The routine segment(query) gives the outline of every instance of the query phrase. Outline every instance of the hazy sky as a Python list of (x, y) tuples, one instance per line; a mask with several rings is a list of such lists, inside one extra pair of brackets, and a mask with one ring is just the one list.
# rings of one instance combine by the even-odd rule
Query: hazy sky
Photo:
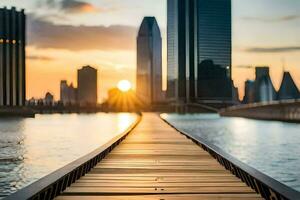
[[(136, 52), (136, 38), (137, 30), (144, 16), (156, 16), (163, 34), (164, 46), (164, 59), (166, 54), (166, 0), (0, 0), (0, 7), (5, 6), (9, 7), (14, 6), (25, 9), (28, 17), (27, 74), (27, 98), (33, 97), (42, 97), (48, 91), (53, 92), (58, 100), (59, 96), (59, 85), (61, 78), (76, 83), (76, 70), (82, 66), (89, 64), (99, 69), (99, 100), (104, 98), (108, 89), (115, 86), (120, 79), (128, 79), (135, 84)], [(278, 88), (281, 81), (283, 67), (291, 72), (296, 83), (300, 88), (300, 0), (233, 0), (233, 76), (235, 85), (239, 87), (241, 95), (243, 95), (244, 81), (249, 78), (254, 78), (254, 69), (248, 66), (266, 65), (271, 67), (271, 74), (274, 85)], [(166, 71), (166, 62), (164, 61), (164, 71)]]

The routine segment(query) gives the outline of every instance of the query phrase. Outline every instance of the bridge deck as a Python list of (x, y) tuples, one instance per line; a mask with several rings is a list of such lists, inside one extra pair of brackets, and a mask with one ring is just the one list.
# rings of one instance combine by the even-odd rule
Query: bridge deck
[(66, 189), (56, 200), (115, 200), (120, 199), (135, 200), (139, 199), (150, 200), (185, 199), (193, 200), (198, 199), (212, 200), (219, 199), (225, 200), (234, 199), (241, 199), (248, 200), (261, 199), (260, 195), (256, 194), (253, 190), (225, 169), (213, 158), (208, 153), (161, 120), (156, 114), (144, 114), (141, 122), (119, 146), (117, 147), (90, 172)]

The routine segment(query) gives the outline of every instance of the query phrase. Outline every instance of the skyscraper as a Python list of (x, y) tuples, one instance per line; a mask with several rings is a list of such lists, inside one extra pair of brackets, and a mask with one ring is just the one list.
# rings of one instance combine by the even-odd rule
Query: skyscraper
[(280, 88), (278, 92), (278, 98), (279, 100), (283, 100), (296, 99), (300, 97), (299, 91), (290, 73), (288, 72), (284, 72), (283, 78), (282, 81)]
[(183, 102), (191, 98), (195, 98), (195, 92), (196, 94), (195, 85), (195, 67), (197, 64), (197, 23), (197, 11), (196, 0), (168, 0), (167, 13), (167, 49), (168, 47), (167, 60), (168, 64), (167, 71), (167, 98)]
[(89, 66), (84, 66), (83, 68), (78, 70), (78, 83), (77, 96), (79, 105), (84, 106), (95, 106), (97, 103), (97, 70)]
[(231, 0), (197, 0), (197, 9), (198, 16), (197, 21), (198, 29), (198, 63), (208, 59), (227, 70), (227, 76), (231, 79), (231, 57), (232, 39), (231, 4)]
[(178, 56), (178, 0), (168, 0), (167, 3), (167, 98), (172, 99), (177, 99), (178, 95), (178, 77), (179, 73)]
[[(168, 24), (167, 28), (168, 44), (168, 89), (167, 93), (169, 98), (174, 99), (181, 102), (192, 101), (196, 99), (224, 99), (228, 100), (232, 99), (232, 89), (233, 87), (231, 79), (231, 0), (168, 0)], [(202, 91), (209, 91), (209, 83), (206, 82), (208, 79), (202, 75), (199, 78), (199, 71), (206, 73), (203, 69), (199, 69), (204, 64), (201, 62), (211, 60), (216, 65), (225, 70), (225, 77), (220, 78), (223, 80), (228, 79), (227, 83), (231, 85), (226, 85), (228, 94), (218, 96), (218, 91), (211, 96), (210, 93), (198, 93)], [(208, 90), (196, 89), (200, 87), (207, 87)], [(218, 74), (214, 79), (219, 79)], [(210, 77), (209, 80), (213, 79)]]
[(148, 104), (156, 103), (161, 101), (163, 97), (162, 88), (162, 42), (161, 33), (155, 17), (145, 17), (143, 20), (138, 33), (137, 40), (137, 95), (142, 102)]
[(265, 67), (267, 66), (263, 67), (256, 67), (256, 71), (255, 88), (255, 102), (266, 102), (273, 101), (277, 99), (277, 96), (276, 91), (272, 82), (271, 79), (269, 72), (269, 67)]
[(0, 9), (0, 106), (23, 106), (25, 103), (26, 94), (25, 91), (25, 43), (26, 45), (25, 36), (25, 17), (24, 10), (18, 11), (14, 7), (11, 9), (4, 8)]

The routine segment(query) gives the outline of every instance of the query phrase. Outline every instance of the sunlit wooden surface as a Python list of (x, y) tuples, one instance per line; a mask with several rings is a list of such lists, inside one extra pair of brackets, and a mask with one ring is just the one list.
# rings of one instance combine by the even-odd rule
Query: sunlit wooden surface
[(116, 148), (89, 173), (77, 181), (64, 191), (62, 195), (56, 198), (58, 200), (115, 200), (122, 199), (135, 200), (139, 199), (150, 200), (186, 199), (191, 200), (201, 199), (208, 200), (222, 199), (223, 200), (236, 199), (253, 200), (262, 198), (257, 194), (253, 190), (225, 169), (205, 151), (181, 134), (161, 120), (157, 114), (144, 114), (141, 122), (123, 142)]

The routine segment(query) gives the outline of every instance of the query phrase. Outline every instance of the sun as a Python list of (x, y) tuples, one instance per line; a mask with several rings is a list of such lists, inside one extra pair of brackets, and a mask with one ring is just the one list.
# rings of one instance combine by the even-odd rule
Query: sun
[(117, 85), (118, 89), (122, 91), (122, 92), (126, 92), (130, 90), (132, 88), (132, 84), (127, 80), (122, 80), (120, 81), (119, 81)]

